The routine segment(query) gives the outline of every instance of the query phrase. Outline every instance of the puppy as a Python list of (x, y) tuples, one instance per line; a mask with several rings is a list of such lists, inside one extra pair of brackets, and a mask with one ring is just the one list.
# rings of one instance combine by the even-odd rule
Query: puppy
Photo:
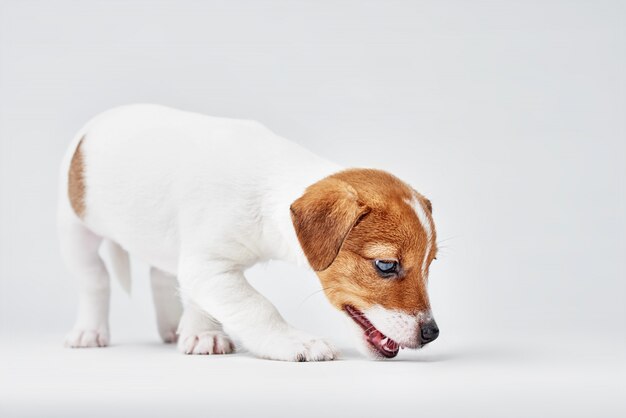
[[(257, 122), (211, 117), (154, 105), (123, 106), (100, 114), (80, 130), (65, 156), (60, 175), (58, 221), (61, 251), (66, 265), (79, 284), (79, 305), (77, 322), (65, 340), (68, 347), (99, 347), (108, 345), (109, 274), (98, 252), (103, 241), (110, 249), (112, 272), (129, 287), (129, 253), (149, 264), (159, 331), (165, 342), (177, 341), (181, 351), (188, 354), (224, 354), (234, 351), (234, 343), (221, 327), (225, 324), (249, 351), (262, 358), (290, 361), (319, 361), (336, 359), (337, 353), (329, 343), (290, 326), (272, 304), (248, 284), (242, 272), (258, 262), (276, 258), (309, 266), (317, 273), (329, 301), (347, 315), (357, 332), (360, 349), (373, 358), (393, 358), (401, 347), (418, 348), (436, 339), (439, 331), (431, 313), (427, 291), (428, 269), (438, 251), (430, 201), (387, 172), (368, 169), (345, 170), (280, 137)], [(177, 292), (186, 303), (183, 311)]]

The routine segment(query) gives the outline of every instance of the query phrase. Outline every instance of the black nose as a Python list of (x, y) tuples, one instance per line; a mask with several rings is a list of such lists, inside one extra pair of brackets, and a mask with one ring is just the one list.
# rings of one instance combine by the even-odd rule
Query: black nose
[(422, 343), (425, 344), (429, 343), (433, 341), (437, 338), (439, 334), (439, 330), (435, 321), (430, 321), (422, 325), (421, 331), (421, 335)]

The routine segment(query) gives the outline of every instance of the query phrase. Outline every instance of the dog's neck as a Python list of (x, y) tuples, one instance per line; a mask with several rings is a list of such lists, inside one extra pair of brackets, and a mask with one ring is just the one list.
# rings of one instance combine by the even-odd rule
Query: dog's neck
[(306, 150), (302, 149), (302, 153), (298, 153), (300, 158), (293, 158), (294, 154), (290, 155), (290, 161), (281, 162), (280, 166), (272, 168), (269, 191), (263, 198), (263, 215), (268, 222), (267, 230), (262, 232), (266, 241), (269, 252), (264, 258), (291, 262), (301, 266), (309, 266), (308, 262), (303, 252), (295, 232), (291, 217), (290, 205), (305, 192), (306, 188), (332, 174), (345, 169)]

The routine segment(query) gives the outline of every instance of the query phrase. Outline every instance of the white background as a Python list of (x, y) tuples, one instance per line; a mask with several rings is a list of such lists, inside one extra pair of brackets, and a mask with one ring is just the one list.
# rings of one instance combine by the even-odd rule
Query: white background
[[(581, 1), (20, 1), (0, 1), (0, 409), (9, 415), (104, 416), (130, 410), (145, 415), (199, 414), (220, 416), (419, 415), (426, 416), (623, 416), (626, 337), (626, 242), (626, 11), (625, 2)], [(73, 321), (77, 301), (74, 286), (58, 255), (54, 222), (58, 164), (73, 134), (90, 117), (113, 106), (135, 102), (153, 102), (219, 116), (257, 119), (278, 133), (344, 166), (386, 168), (431, 198), (442, 250), (431, 271), (431, 300), (442, 336), (422, 352), (402, 352), (394, 362), (366, 362), (353, 353), (346, 320), (327, 303), (313, 273), (276, 262), (250, 271), (251, 282), (273, 300), (287, 319), (308, 331), (327, 336), (344, 350), (344, 361), (323, 364), (295, 365), (252, 359), (246, 352), (227, 358), (185, 357), (158, 343), (145, 267), (136, 263), (131, 299), (114, 286), (112, 309), (112, 347), (101, 350), (63, 350), (60, 346)]]

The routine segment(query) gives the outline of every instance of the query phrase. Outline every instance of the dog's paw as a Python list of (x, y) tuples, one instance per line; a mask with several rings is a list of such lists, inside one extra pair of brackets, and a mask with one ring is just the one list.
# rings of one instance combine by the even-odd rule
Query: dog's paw
[(92, 329), (82, 328), (75, 328), (65, 337), (65, 347), (75, 348), (104, 347), (108, 346), (109, 342), (109, 331), (105, 328)]
[(299, 331), (290, 331), (292, 332), (282, 333), (268, 338), (260, 348), (252, 351), (260, 357), (273, 360), (304, 362), (305, 361), (330, 361), (338, 358), (338, 351), (328, 342), (323, 339), (314, 337)]
[(226, 334), (220, 331), (205, 331), (197, 334), (183, 335), (181, 334), (178, 339), (178, 347), (180, 351), (186, 354), (197, 354), (201, 355), (214, 354), (229, 354), (235, 351), (234, 343), (231, 340)]
[(174, 329), (164, 330), (159, 330), (159, 333), (161, 338), (163, 342), (169, 344), (176, 343), (178, 340), (178, 336), (176, 332), (176, 328), (172, 328)]

